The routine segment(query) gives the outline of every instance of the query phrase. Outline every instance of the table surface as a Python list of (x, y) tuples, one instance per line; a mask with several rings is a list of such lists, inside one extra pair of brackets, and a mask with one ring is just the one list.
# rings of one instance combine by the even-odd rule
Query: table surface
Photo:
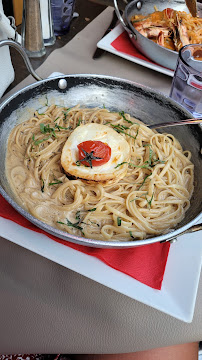
[[(81, 275), (0, 237), (0, 320), (2, 327), (0, 342), (0, 354), (29, 353), (124, 353), (145, 350), (151, 348), (202, 340), (202, 281), (200, 282), (197, 297), (194, 318), (191, 324), (187, 324), (161, 312), (116, 292)], [(117, 76), (132, 80), (168, 94), (171, 84), (171, 79), (167, 76), (135, 64), (107, 53), (97, 62), (92, 59), (92, 55), (96, 48), (96, 44), (103, 34), (111, 19), (111, 10), (107, 12), (106, 6), (111, 5), (112, 1), (96, 0), (77, 0), (76, 9), (80, 17), (73, 19), (69, 33), (57, 40), (54, 46), (47, 49), (47, 54), (44, 58), (31, 60), (33, 66), (41, 76), (47, 76), (53, 71), (65, 72), (66, 68), (65, 61), (67, 61), (68, 73), (96, 73)], [(5, 95), (23, 86), (32, 82), (31, 76), (27, 78), (28, 73), (18, 53), (12, 50), (11, 54), (16, 76), (15, 80), (7, 90)], [(61, 60), (56, 62), (58, 56)]]

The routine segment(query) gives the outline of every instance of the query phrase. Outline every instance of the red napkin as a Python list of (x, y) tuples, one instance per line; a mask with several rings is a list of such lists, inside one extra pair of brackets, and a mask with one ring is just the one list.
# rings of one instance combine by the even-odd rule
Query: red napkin
[(53, 240), (59, 243), (84, 253), (95, 257), (99, 259), (109, 266), (128, 275), (152, 288), (160, 290), (161, 288), (170, 245), (167, 243), (161, 244), (157, 243), (144, 246), (126, 249), (105, 249), (88, 247), (71, 243), (58, 238), (44, 231), (37, 227), (22, 216), (0, 195), (0, 216), (13, 221), (16, 223), (33, 231), (44, 234)]
[[(145, 61), (156, 65), (160, 67), (164, 68), (166, 68), (162, 66), (158, 64), (157, 64), (149, 59), (139, 52), (137, 48), (134, 46), (130, 40), (126, 31), (125, 31), (119, 35), (111, 44), (117, 51), (130, 55)], [(169, 68), (168, 70), (170, 70)], [(174, 74), (174, 71), (173, 72)]]
[(138, 58), (151, 63), (156, 64), (150, 60), (138, 51), (135, 46), (134, 46), (130, 40), (126, 31), (123, 31), (111, 44), (116, 50), (127, 54)]

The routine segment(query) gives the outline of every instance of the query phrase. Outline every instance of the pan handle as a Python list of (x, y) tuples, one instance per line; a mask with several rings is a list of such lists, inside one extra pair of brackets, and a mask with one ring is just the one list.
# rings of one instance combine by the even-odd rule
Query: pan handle
[(117, 17), (125, 29), (127, 26), (128, 25), (126, 25), (122, 16), (120, 12), (118, 7), (117, 0), (114, 0), (114, 6)]
[[(192, 233), (202, 230), (202, 223), (200, 224), (198, 224), (194, 225), (188, 229), (179, 234), (178, 237), (185, 234)], [(169, 240), (163, 241), (162, 240), (162, 244), (164, 242), (169, 242), (171, 243), (177, 241), (176, 235), (175, 237), (171, 238), (167, 239)]]
[(200, 224), (198, 224), (194, 225), (180, 234), (181, 235), (183, 235), (187, 233), (191, 233), (202, 230), (202, 223)]
[(130, 30), (127, 26), (127, 25), (124, 20), (120, 12), (118, 7), (117, 0), (113, 0), (114, 2), (114, 6), (117, 17), (120, 22), (124, 28), (127, 32), (129, 36), (131, 39), (134, 38), (135, 38), (135, 41), (137, 37), (135, 33)]
[(124, 28), (127, 32), (130, 32), (127, 26), (127, 25), (124, 20), (119, 10), (117, 0), (114, 0), (114, 6), (117, 17), (120, 22)]
[(0, 42), (0, 47), (2, 47), (8, 45), (15, 48), (21, 55), (30, 74), (38, 81), (42, 80), (42, 78), (38, 75), (37, 74), (34, 70), (29, 59), (29, 58), (24, 49), (20, 44), (12, 40), (3, 40), (1, 41)]

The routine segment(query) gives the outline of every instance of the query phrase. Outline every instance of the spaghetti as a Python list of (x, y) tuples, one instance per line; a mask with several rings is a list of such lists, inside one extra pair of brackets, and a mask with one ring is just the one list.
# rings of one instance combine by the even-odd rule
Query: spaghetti
[[(191, 161), (191, 152), (183, 151), (181, 145), (173, 135), (154, 132), (142, 123), (123, 112), (111, 112), (104, 108), (81, 108), (77, 106), (68, 109), (51, 104), (43, 114), (37, 112), (27, 121), (16, 126), (9, 135), (7, 151), (6, 170), (8, 180), (18, 202), (35, 217), (48, 224), (72, 234), (105, 241), (127, 241), (137, 239), (142, 239), (164, 233), (173, 227), (183, 219), (190, 204), (190, 199), (193, 191), (194, 167)], [(67, 139), (78, 126), (89, 123), (95, 123), (123, 130), (118, 132), (128, 143), (130, 147), (130, 157), (126, 176), (114, 184), (104, 186), (100, 183), (88, 184), (80, 179), (72, 179), (65, 174), (61, 166), (61, 155), (63, 147)], [(121, 162), (117, 167), (125, 166)]]

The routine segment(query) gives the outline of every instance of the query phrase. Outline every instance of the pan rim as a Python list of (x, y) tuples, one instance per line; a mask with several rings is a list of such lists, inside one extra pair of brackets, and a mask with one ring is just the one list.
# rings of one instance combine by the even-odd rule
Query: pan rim
[[(126, 242), (120, 241), (109, 241), (90, 239), (73, 235), (55, 228), (39, 220), (33, 216), (27, 211), (25, 210), (12, 199), (0, 185), (0, 193), (9, 203), (16, 210), (24, 217), (32, 223), (38, 227), (51, 234), (63, 240), (78, 244), (85, 246), (95, 247), (102, 248), (131, 248), (137, 246), (141, 246), (159, 242), (163, 242), (168, 241), (176, 237), (185, 231), (198, 222), (201, 217), (202, 211), (192, 220), (185, 225), (176, 230), (170, 231), (169, 233), (157, 236), (143, 240), (127, 241)], [(172, 105), (176, 107), (188, 116), (191, 116), (189, 112), (173, 100), (166, 95), (158, 91), (132, 81), (116, 77), (108, 76), (104, 75), (88, 74), (73, 74), (69, 75), (63, 75), (38, 81), (38, 82), (28, 85), (22, 89), (19, 90), (6, 99), (0, 106), (0, 114), (5, 106), (9, 104), (11, 100), (27, 90), (34, 88), (41, 84), (53, 81), (51, 80), (74, 78), (79, 78), (106, 79), (125, 84), (131, 84), (131, 85), (144, 90), (149, 93), (153, 94), (165, 100), (166, 99)]]

